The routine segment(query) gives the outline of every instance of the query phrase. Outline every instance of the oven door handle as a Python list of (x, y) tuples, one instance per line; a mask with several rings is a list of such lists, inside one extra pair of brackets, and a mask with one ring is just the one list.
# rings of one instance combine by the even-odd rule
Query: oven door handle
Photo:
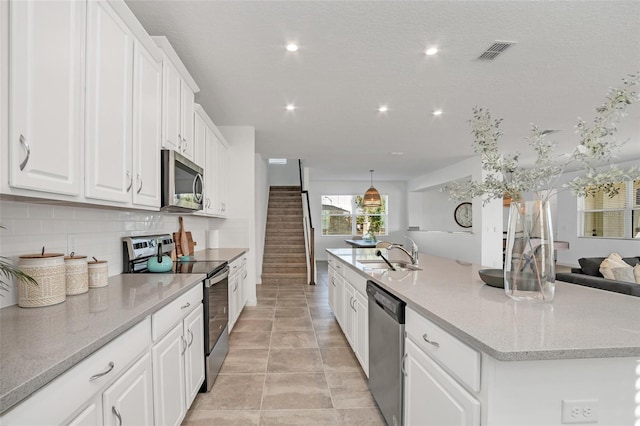
[(229, 267), (227, 266), (219, 273), (210, 278), (205, 280), (205, 287), (210, 287), (222, 281), (228, 277), (229, 275)]

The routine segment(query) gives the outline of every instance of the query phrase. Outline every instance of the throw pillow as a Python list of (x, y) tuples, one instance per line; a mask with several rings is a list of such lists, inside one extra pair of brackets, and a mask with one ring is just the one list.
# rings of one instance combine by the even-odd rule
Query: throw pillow
[(633, 269), (634, 276), (635, 280), (636, 283), (640, 284), (640, 264), (637, 264)]
[(615, 277), (612, 270), (616, 266), (609, 261), (609, 259), (605, 259), (601, 264), (599, 270), (602, 275), (605, 279), (615, 280)]
[(606, 259), (602, 257), (596, 257), (594, 258), (582, 258), (578, 259), (583, 274), (598, 277), (602, 277), (602, 275), (599, 271), (600, 265)]
[(624, 267), (622, 268), (612, 268), (611, 270), (616, 280), (628, 282), (635, 283), (634, 273), (633, 268), (629, 267)]

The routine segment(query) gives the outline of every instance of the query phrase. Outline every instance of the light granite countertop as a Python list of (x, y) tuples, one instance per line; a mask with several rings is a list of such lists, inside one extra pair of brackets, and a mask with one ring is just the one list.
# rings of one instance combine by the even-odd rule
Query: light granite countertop
[(0, 309), (0, 414), (30, 395), (127, 330), (204, 280), (203, 274), (124, 274), (110, 277), (108, 286), (90, 289), (88, 293), (67, 297), (65, 302), (53, 306), (38, 308), (21, 308), (16, 305)]
[(371, 270), (357, 260), (376, 258), (374, 249), (354, 249), (326, 249), (347, 263), (354, 269), (405, 301), (407, 305), (472, 347), (502, 361), (620, 357), (640, 356), (640, 298), (557, 281), (554, 300), (547, 303), (516, 302), (506, 296), (503, 289), (487, 286), (479, 279), (478, 270), (483, 269), (480, 265), (462, 264), (450, 259), (420, 254), (419, 266), (423, 270), (415, 272)]

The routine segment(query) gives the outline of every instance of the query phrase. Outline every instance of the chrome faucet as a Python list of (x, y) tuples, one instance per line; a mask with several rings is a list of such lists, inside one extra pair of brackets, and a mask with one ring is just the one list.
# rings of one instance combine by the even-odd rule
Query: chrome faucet
[(397, 244), (392, 244), (386, 249), (389, 251), (393, 249), (398, 249), (404, 252), (410, 259), (412, 265), (418, 265), (418, 247), (416, 243), (410, 238), (405, 236), (409, 240), (410, 240), (412, 244), (412, 248), (411, 253), (405, 248), (401, 245)]

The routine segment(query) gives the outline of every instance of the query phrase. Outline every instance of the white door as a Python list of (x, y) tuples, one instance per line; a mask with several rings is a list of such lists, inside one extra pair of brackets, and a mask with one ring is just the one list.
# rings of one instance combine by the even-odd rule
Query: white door
[(344, 279), (343, 308), (343, 312), (344, 312), (342, 325), (344, 333), (352, 348), (356, 347), (355, 346), (354, 337), (355, 309), (353, 305), (355, 298), (355, 292), (352, 286)]
[(10, 19), (9, 128), (9, 158), (10, 176), (10, 186), (15, 187), (62, 194), (77, 195), (81, 194), (82, 170), (81, 146), (84, 142), (83, 118), (84, 110), (84, 78), (85, 2), (53, 2), (11, 1), (10, 6)]
[(182, 80), (177, 70), (165, 55), (163, 62), (163, 126), (162, 147), (166, 149), (170, 149), (178, 151), (181, 144), (180, 126), (181, 114), (180, 108), (181, 100), (181, 88)]
[(162, 104), (162, 63), (155, 60), (140, 43), (136, 42), (134, 46), (133, 81), (133, 125), (132, 158), (134, 175), (133, 204), (151, 207), (160, 207), (160, 156), (161, 134)]
[[(205, 169), (205, 176), (207, 166), (205, 149), (207, 141), (207, 125), (204, 120), (199, 113), (195, 113), (194, 118), (194, 162)], [(206, 193), (205, 195), (205, 203), (206, 201)]]
[(201, 303), (197, 308), (184, 319), (184, 331), (187, 342), (187, 349), (185, 353), (185, 369), (186, 391), (186, 407), (190, 406), (196, 397), (205, 377), (204, 364), (204, 341), (203, 318), (203, 307)]
[(480, 426), (480, 403), (409, 339), (405, 339), (405, 350), (406, 358), (404, 364), (404, 369), (406, 373), (404, 388), (404, 423), (408, 425), (435, 426)]
[(151, 356), (147, 353), (130, 368), (103, 393), (103, 413), (105, 426), (138, 425), (154, 425), (151, 362)]
[(153, 373), (154, 408), (155, 420), (156, 424), (166, 426), (179, 425), (186, 411), (185, 381), (184, 372), (184, 351), (186, 347), (183, 335), (183, 325), (181, 321), (162, 339), (152, 347)]
[(354, 306), (356, 307), (355, 324), (354, 323), (355, 344), (354, 351), (363, 368), (364, 372), (368, 377), (369, 345), (368, 338), (369, 334), (368, 317), (368, 300), (366, 296), (362, 295), (359, 291), (355, 291), (355, 299)]
[(132, 117), (132, 83), (133, 37), (126, 25), (107, 3), (93, 1), (88, 3), (87, 89), (87, 101), (85, 159), (86, 184), (85, 195), (90, 198), (126, 203), (131, 203), (131, 192), (134, 182), (131, 157)]
[(181, 80), (181, 134), (182, 140), (181, 151), (184, 156), (193, 161), (194, 157), (194, 107), (195, 99), (193, 91), (189, 87), (184, 80)]

